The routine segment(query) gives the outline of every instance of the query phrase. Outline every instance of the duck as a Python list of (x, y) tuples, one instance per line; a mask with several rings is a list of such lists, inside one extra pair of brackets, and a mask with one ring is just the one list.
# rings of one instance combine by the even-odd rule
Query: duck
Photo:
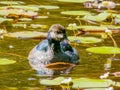
[(40, 43), (33, 47), (33, 48), (30, 52), (28, 56), (29, 63), (31, 67), (35, 70), (36, 70), (39, 75), (55, 75), (56, 73), (56, 71), (58, 75), (59, 74), (63, 73), (66, 74), (70, 73), (73, 68), (73, 67), (68, 68), (65, 70), (59, 71), (59, 72), (58, 74), (58, 71), (54, 70), (53, 70), (46, 68), (46, 65), (48, 65), (52, 63), (63, 62), (72, 64), (76, 65), (78, 64), (80, 60), (80, 56), (78, 54), (77, 50), (71, 46), (67, 37), (65, 27), (59, 24), (54, 24), (49, 28), (48, 33), (46, 39), (42, 40)]

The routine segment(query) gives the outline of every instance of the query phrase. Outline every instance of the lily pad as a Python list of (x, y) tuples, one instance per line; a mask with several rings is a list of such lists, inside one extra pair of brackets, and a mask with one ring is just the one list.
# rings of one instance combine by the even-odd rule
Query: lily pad
[(32, 6), (26, 5), (13, 5), (11, 6), (6, 6), (0, 7), (2, 9), (7, 9), (12, 8), (17, 9), (21, 9), (34, 11), (39, 11), (39, 7)]
[(102, 46), (100, 47), (94, 47), (88, 48), (86, 49), (89, 53), (90, 52), (98, 54), (120, 54), (120, 48), (116, 47), (108, 46)]
[(3, 16), (7, 16), (9, 14), (14, 14), (21, 15), (22, 12), (16, 9), (12, 9), (8, 10), (4, 9), (6, 10), (0, 10), (0, 15)]
[(31, 21), (33, 19), (29, 18), (20, 18), (17, 20), (22, 21)]
[(17, 15), (27, 16), (30, 17), (34, 16), (38, 16), (38, 13), (33, 11), (27, 11), (20, 9), (3, 9), (5, 10), (0, 10), (0, 16), (6, 16), (10, 14)]
[(77, 15), (83, 16), (90, 13), (89, 11), (65, 11), (61, 12), (61, 14), (66, 15), (72, 15), (79, 16)]
[(49, 17), (47, 16), (36, 16), (38, 17), (34, 17), (40, 19), (45, 19)]
[(0, 1), (0, 5), (1, 4), (14, 5), (25, 4), (24, 2), (20, 1)]
[(88, 90), (92, 88), (94, 89), (97, 88), (103, 88), (108, 87), (113, 84), (115, 83), (111, 80), (109, 79), (103, 79), (105, 80), (101, 79), (96, 79), (84, 78), (80, 78), (78, 79), (73, 79), (73, 84), (74, 82), (73, 87), (74, 88), (76, 88), (77, 90), (78, 87), (83, 88), (88, 88)]
[(63, 77), (59, 77), (57, 78), (56, 78), (52, 80), (44, 79), (40, 80), (40, 84), (45, 85), (50, 85), (48, 86), (56, 85), (60, 85), (63, 80), (65, 80), (65, 78)]
[[(81, 26), (69, 26), (68, 25), (67, 30), (73, 30), (82, 29), (84, 31), (92, 33), (96, 34), (105, 33), (105, 30), (108, 29), (112, 31), (112, 33), (119, 33), (120, 27), (120, 26), (111, 25), (107, 25), (93, 26), (94, 25), (90, 26), (91, 25), (88, 26), (84, 25), (86, 26), (83, 25)], [(88, 33), (88, 34), (89, 34), (90, 33)]]
[(0, 35), (7, 33), (7, 31), (3, 29), (0, 29)]
[(0, 17), (0, 23), (7, 21), (13, 21), (13, 19), (8, 19)]
[(86, 1), (95, 1), (93, 0), (57, 0), (61, 2), (65, 2), (78, 3), (84, 3)]
[(116, 26), (112, 25), (107, 27), (111, 30), (120, 30), (120, 26)]
[[(72, 79), (71, 83), (72, 81), (73, 83), (72, 89), (73, 88), (78, 89), (78, 87), (85, 89), (85, 88), (89, 90), (89, 89), (92, 90), (103, 90), (100, 88), (104, 88), (105, 90), (105, 88), (111, 86), (109, 85), (114, 85), (114, 82), (112, 80), (108, 79), (97, 79), (83, 78), (78, 78), (76, 79)], [(40, 80), (40, 83), (44, 85), (50, 86), (55, 85), (60, 85), (63, 80), (65, 80), (65, 78), (63, 77), (59, 77), (51, 80), (45, 79)], [(97, 88), (99, 89), (96, 89)]]
[(13, 27), (25, 27), (26, 29), (27, 25), (28, 24), (22, 23), (17, 23), (13, 24)]
[(50, 9), (59, 9), (59, 6), (46, 5), (40, 5), (39, 8)]
[(1, 59), (0, 60), (0, 65), (4, 65), (13, 64), (17, 62), (15, 60), (3, 59), (5, 58)]
[(78, 36), (80, 37), (73, 36), (69, 36), (68, 38), (70, 41), (71, 42), (75, 42), (79, 41), (79, 43), (97, 43), (102, 41), (103, 40), (98, 38), (92, 37), (82, 37)]
[[(83, 26), (75, 26), (76, 29), (83, 29), (85, 31), (105, 31), (107, 28), (107, 26), (87, 26), (81, 25)], [(67, 29), (70, 30), (74, 30), (74, 27), (72, 26), (68, 26)]]
[(4, 34), (3, 36), (7, 37), (20, 38), (46, 38), (47, 34), (47, 33), (40, 32), (34, 31), (22, 31), (20, 32), (16, 32)]
[(97, 15), (86, 14), (82, 19), (85, 20), (89, 20), (97, 22), (101, 22), (107, 19), (110, 15), (110, 13), (104, 12), (102, 13), (101, 13)]
[(48, 28), (48, 25), (36, 24), (30, 24), (30, 26), (28, 27), (35, 28), (44, 28), (42, 29)]

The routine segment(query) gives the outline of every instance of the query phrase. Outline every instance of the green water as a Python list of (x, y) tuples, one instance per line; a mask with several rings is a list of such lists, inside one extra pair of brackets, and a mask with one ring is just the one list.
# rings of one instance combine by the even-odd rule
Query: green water
[[(10, 38), (4, 37), (6, 38), (0, 39), (0, 58), (5, 58), (12, 59), (17, 61), (17, 63), (10, 65), (6, 65), (0, 66), (0, 90), (45, 90), (45, 86), (41, 85), (40, 84), (39, 82), (40, 78), (44, 78), (42, 77), (36, 76), (36, 72), (33, 70), (31, 68), (28, 62), (27, 57), (30, 50), (37, 44), (42, 40), (36, 39), (22, 39)], [(104, 70), (104, 65), (106, 62), (107, 58), (109, 58), (113, 56), (111, 55), (105, 55), (93, 54), (86, 51), (85, 49), (92, 46), (101, 46), (105, 45), (109, 46), (113, 46), (113, 43), (111, 39), (110, 38), (106, 39), (103, 42), (95, 44), (89, 44), (71, 45), (75, 48), (76, 48), (80, 56), (81, 60), (79, 64), (79, 65), (76, 66), (70, 74), (63, 76), (77, 78), (83, 77), (90, 78), (99, 78), (99, 76), (107, 72), (113, 72), (120, 71), (120, 55), (116, 55), (115, 58), (117, 59), (113, 61), (112, 64), (111, 70)], [(30, 22), (31, 23), (36, 23), (50, 26), (53, 24), (58, 23), (63, 25), (66, 27), (67, 27), (69, 23), (76, 23), (79, 25), (78, 21), (73, 17), (71, 16), (65, 16), (60, 14), (61, 11), (72, 10), (79, 10), (83, 9), (83, 5), (82, 4), (72, 3), (68, 3), (58, 2), (54, 0), (34, 0), (37, 2), (35, 2), (32, 0), (25, 0), (23, 1), (27, 3), (25, 4), (30, 4), (49, 5), (56, 5), (60, 7), (60, 9), (51, 10), (41, 9), (39, 12), (40, 15), (48, 16), (48, 18), (44, 19), (35, 19)], [(10, 32), (19, 31), (25, 31), (23, 30), (31, 31), (33, 30), (38, 31), (42, 31), (47, 32), (48, 28), (44, 29), (32, 29), (16, 28), (12, 28), (14, 29)], [(113, 36), (117, 43), (120, 48), (120, 39), (119, 41), (120, 35), (118, 34), (114, 34)], [(117, 81), (120, 81), (120, 78), (111, 76), (110, 79)], [(68, 35), (72, 35), (74, 33), (70, 31), (66, 31)], [(13, 48), (8, 48), (11, 46), (13, 46)]]

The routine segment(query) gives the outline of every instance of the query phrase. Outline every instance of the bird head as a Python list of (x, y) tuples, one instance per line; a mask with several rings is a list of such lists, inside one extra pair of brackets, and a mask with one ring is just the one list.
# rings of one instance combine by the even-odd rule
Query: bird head
[(49, 40), (61, 42), (62, 40), (67, 39), (65, 28), (61, 25), (59, 24), (55, 24), (51, 26), (48, 32), (47, 38), (48, 40), (49, 42)]

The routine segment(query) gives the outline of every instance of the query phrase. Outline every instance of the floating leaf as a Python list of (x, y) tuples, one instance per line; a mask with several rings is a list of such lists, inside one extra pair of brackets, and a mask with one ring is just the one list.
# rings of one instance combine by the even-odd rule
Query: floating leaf
[(89, 11), (65, 11), (61, 12), (61, 14), (68, 15), (73, 15), (78, 16), (78, 15), (82, 16), (90, 13)]
[[(113, 84), (115, 83), (111, 80), (107, 79), (96, 79), (84, 78), (80, 78), (78, 79), (73, 79), (73, 84), (74, 82), (73, 87), (74, 88), (76, 88), (77, 90), (78, 87), (83, 88), (88, 88), (88, 90), (92, 88), (95, 89), (96, 88), (103, 88), (108, 87)], [(100, 89), (98, 89), (98, 90), (99, 90)]]
[(12, 5), (10, 4), (15, 5), (24, 4), (24, 2), (20, 1), (0, 1), (0, 4), (3, 4)]
[(0, 23), (6, 22), (9, 21), (7, 22), (12, 21), (14, 20), (12, 19), (7, 19), (0, 17)]
[(27, 16), (25, 17), (29, 16), (27, 17), (36, 16), (39, 14), (37, 12), (31, 11), (27, 11), (19, 9), (3, 9), (5, 10), (0, 10), (0, 15), (3, 16), (9, 16), (11, 14), (16, 15)]
[(97, 15), (86, 14), (82, 19), (85, 20), (89, 20), (97, 22), (101, 22), (107, 19), (110, 15), (110, 13), (104, 12), (102, 13), (101, 13)]
[(3, 16), (7, 16), (9, 14), (15, 14), (20, 15), (22, 12), (16, 9), (12, 9), (8, 10), (4, 9), (6, 10), (0, 10), (0, 15)]
[(17, 62), (14, 60), (4, 59), (0, 59), (0, 65), (4, 65), (13, 64)]
[(39, 11), (39, 7), (32, 6), (26, 5), (14, 5), (10, 6), (6, 6), (0, 7), (2, 9), (12, 8), (17, 9), (21, 9), (34, 11)]
[(47, 33), (40, 32), (34, 31), (22, 31), (20, 32), (16, 32), (4, 34), (4, 36), (8, 37), (19, 38), (46, 38), (47, 34)]
[(0, 35), (7, 33), (7, 31), (3, 29), (0, 29)]
[(86, 1), (95, 1), (93, 0), (57, 0), (61, 2), (65, 2), (78, 3), (84, 3)]
[(41, 19), (48, 18), (48, 16), (38, 16), (35, 18)]
[(31, 21), (33, 19), (29, 18), (20, 18), (17, 20), (22, 21)]
[(97, 33), (103, 32), (104, 33), (107, 28), (110, 30), (112, 30), (113, 33), (118, 33), (120, 29), (120, 26), (111, 25), (107, 25), (93, 26), (88, 25), (90, 26), (88, 26), (84, 25), (86, 26), (83, 25), (81, 26), (73, 26), (75, 27), (71, 26), (69, 26), (68, 25), (67, 30), (73, 30), (82, 29), (83, 31), (87, 31), (93, 33), (97, 32), (95, 33), (99, 32)]
[(27, 27), (27, 24), (23, 23), (17, 23), (13, 24), (13, 27)]
[[(83, 88), (87, 90), (90, 90), (88, 89), (93, 90), (103, 90), (107, 87), (111, 86), (109, 85), (114, 85), (114, 82), (112, 80), (106, 79), (97, 79), (83, 78), (79, 78), (77, 79), (72, 79), (73, 84), (72, 88), (78, 89), (78, 87)], [(63, 80), (65, 80), (65, 78), (63, 77), (59, 77), (51, 80), (45, 79), (40, 80), (40, 83), (44, 85), (50, 85), (48, 86), (56, 85), (60, 85)], [(103, 88), (104, 88), (104, 89), (100, 89)]]
[[(107, 90), (107, 86), (106, 88), (95, 88), (83, 89), (86, 90)], [(109, 89), (108, 88), (108, 90), (109, 90)]]
[(108, 46), (103, 46), (99, 47), (95, 47), (87, 48), (86, 50), (93, 53), (100, 54), (120, 54), (120, 48), (116, 47)]
[[(75, 28), (80, 29), (82, 29), (86, 31), (105, 31), (107, 28), (107, 26), (86, 26), (82, 25), (84, 26), (75, 26)], [(69, 30), (73, 30), (74, 27), (70, 26), (66, 28)]]
[(113, 31), (117, 30), (116, 31), (119, 30), (120, 30), (120, 26), (116, 26), (112, 25), (107, 27), (111, 30), (115, 30)]
[(59, 9), (59, 6), (46, 5), (40, 5), (39, 8), (50, 9)]
[(102, 41), (103, 40), (98, 38), (92, 37), (82, 37), (78, 36), (80, 37), (76, 36), (78, 37), (74, 36), (69, 36), (68, 39), (72, 42), (80, 41), (78, 42), (83, 43), (97, 43)]
[(46, 68), (54, 70), (63, 70), (69, 68), (73, 66), (73, 64), (62, 62), (55, 62), (57, 63), (53, 63), (46, 65)]
[(11, 7), (16, 8), (27, 10), (38, 11), (39, 11), (39, 8), (37, 7), (31, 6), (27, 5), (29, 6), (25, 5), (27, 6), (21, 5), (16, 5), (15, 7), (15, 5)]
[(30, 27), (33, 28), (45, 28), (43, 29), (48, 28), (48, 25), (36, 24), (30, 24)]
[(120, 82), (117, 82), (116, 86), (120, 87)]
[(56, 78), (52, 80), (44, 79), (40, 80), (40, 83), (44, 85), (52, 85), (50, 86), (55, 85), (60, 85), (63, 80), (65, 80), (65, 78), (63, 77), (59, 77), (57, 78)]

